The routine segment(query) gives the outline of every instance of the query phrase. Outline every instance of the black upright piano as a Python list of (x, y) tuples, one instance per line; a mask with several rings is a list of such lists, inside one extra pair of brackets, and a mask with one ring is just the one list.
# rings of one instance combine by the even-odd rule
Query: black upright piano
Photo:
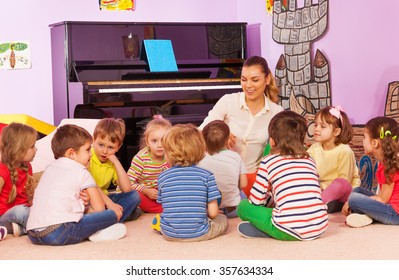
[[(54, 124), (58, 125), (63, 118), (88, 118), (119, 117), (124, 119), (127, 125), (127, 133), (123, 153), (128, 154), (122, 163), (126, 166), (136, 151), (141, 129), (154, 114), (161, 114), (172, 122), (200, 124), (217, 100), (225, 94), (240, 91), (240, 81), (241, 67), (246, 55), (246, 23), (185, 23), (88, 22), (66, 21), (50, 25), (52, 50), (53, 97)], [(162, 39), (171, 40), (178, 70), (171, 72), (151, 72), (143, 51), (143, 40)]]

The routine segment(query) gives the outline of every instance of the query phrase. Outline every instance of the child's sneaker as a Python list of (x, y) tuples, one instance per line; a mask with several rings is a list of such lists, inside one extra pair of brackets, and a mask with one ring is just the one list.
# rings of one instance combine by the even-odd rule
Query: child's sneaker
[(353, 213), (353, 214), (348, 215), (346, 219), (346, 225), (356, 228), (363, 227), (371, 224), (373, 220), (368, 216), (364, 214)]
[(332, 200), (334, 201), (330, 201), (326, 204), (327, 206), (327, 213), (332, 213), (341, 212), (341, 211), (343, 207), (344, 203), (337, 200)]
[(125, 224), (117, 223), (104, 229), (100, 230), (89, 237), (89, 240), (94, 242), (105, 241), (116, 240), (120, 239), (126, 235), (126, 228)]
[(143, 213), (142, 209), (138, 207), (136, 207), (132, 213), (127, 217), (125, 221), (127, 222), (128, 221), (133, 221), (138, 219)]
[(17, 223), (12, 223), (13, 236), (16, 237), (21, 237), (19, 236), (23, 235), (23, 230), (22, 226)]
[(270, 238), (270, 236), (264, 232), (261, 231), (254, 226), (249, 222), (247, 221), (245, 221), (238, 224), (237, 229), (240, 234), (244, 237), (249, 238)]
[(6, 238), (7, 234), (7, 228), (3, 226), (0, 226), (0, 241)]
[(160, 223), (160, 216), (161, 215), (157, 214), (156, 215), (153, 219), (151, 226), (152, 229), (156, 231), (161, 232)]

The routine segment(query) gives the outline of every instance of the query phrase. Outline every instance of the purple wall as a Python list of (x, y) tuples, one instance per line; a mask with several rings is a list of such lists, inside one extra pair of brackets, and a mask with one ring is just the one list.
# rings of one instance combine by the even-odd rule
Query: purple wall
[[(271, 18), (266, 14), (266, 0), (223, 0), (213, 1), (209, 0), (197, 1), (169, 0), (136, 0), (137, 6), (135, 12), (99, 11), (97, 1), (58, 1), (42, 0), (38, 6), (37, 1), (23, 0), (19, 1), (3, 1), (1, 11), (18, 11), (18, 13), (6, 12), (0, 18), (0, 41), (30, 40), (31, 44), (32, 69), (24, 70), (0, 71), (0, 113), (23, 113), (53, 124), (51, 61), (50, 30), (48, 26), (53, 23), (67, 20), (76, 21), (128, 21), (148, 22), (152, 21), (167, 22), (210, 22), (237, 21), (260, 25), (261, 49), (254, 44), (249, 47), (251, 54), (260, 54), (266, 57), (273, 71), (279, 56), (283, 52), (283, 48), (271, 39)], [(331, 70), (332, 96), (334, 105), (341, 104), (350, 117), (353, 123), (362, 124), (375, 115), (383, 115), (388, 82), (399, 80), (399, 31), (397, 27), (397, 18), (399, 14), (399, 0), (385, 0), (382, 5), (374, 5), (362, 0), (343, 1), (329, 0), (329, 27), (324, 37), (314, 43), (314, 49), (319, 48), (329, 60)], [(255, 27), (252, 31), (255, 36), (258, 32)], [(302, 5), (303, 0), (298, 0), (298, 5)]]
[(233, 22), (237, 21), (236, 0), (200, 1), (166, 0), (136, 0), (137, 5), (135, 11), (100, 11), (98, 7), (98, 1), (84, 1), (76, 0), (64, 1), (42, 0), (38, 6), (37, 1), (23, 0), (19, 1), (2, 1), (0, 5), (1, 14), (0, 21), (0, 41), (11, 41), (28, 40), (31, 44), (31, 52), (32, 68), (27, 70), (0, 70), (0, 114), (14, 114), (21, 113), (26, 114), (49, 123), (53, 123), (53, 112), (51, 59), (50, 24), (65, 21), (75, 21), (150, 22)]
[[(349, 116), (353, 124), (362, 124), (372, 117), (384, 114), (386, 95), (389, 82), (399, 80), (399, 31), (398, 27), (399, 1), (395, 0), (384, 0), (381, 5), (372, 4), (367, 1), (359, 0), (345, 1), (329, 0), (329, 14), (328, 29), (323, 38), (313, 44), (314, 51), (319, 48), (329, 60), (330, 65), (332, 101), (333, 105), (341, 104)], [(266, 0), (255, 0), (256, 4), (250, 6), (244, 1), (238, 1), (239, 21), (245, 21), (249, 23), (262, 23), (261, 30), (262, 54), (268, 61), (273, 72), (278, 59), (283, 52), (283, 47), (273, 41), (271, 35), (272, 25), (272, 17), (266, 15)], [(298, 0), (298, 7), (303, 6), (303, 0)], [(316, 4), (318, 0), (313, 0)]]

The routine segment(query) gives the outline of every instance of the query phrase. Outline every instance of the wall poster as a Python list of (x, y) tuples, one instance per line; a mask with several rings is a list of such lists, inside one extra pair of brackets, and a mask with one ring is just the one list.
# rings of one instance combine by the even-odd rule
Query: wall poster
[(29, 41), (16, 41), (14, 42), (0, 42), (0, 69), (24, 69), (31, 68), (30, 45)]
[(135, 0), (99, 0), (100, 11), (101, 10), (131, 10), (131, 11), (135, 10)]

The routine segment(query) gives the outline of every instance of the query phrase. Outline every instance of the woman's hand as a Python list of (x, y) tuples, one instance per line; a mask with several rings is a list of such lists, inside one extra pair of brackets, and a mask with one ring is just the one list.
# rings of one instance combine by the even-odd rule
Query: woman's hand
[(227, 148), (230, 150), (234, 149), (233, 148), (236, 144), (236, 136), (232, 134), (231, 133), (227, 142)]

